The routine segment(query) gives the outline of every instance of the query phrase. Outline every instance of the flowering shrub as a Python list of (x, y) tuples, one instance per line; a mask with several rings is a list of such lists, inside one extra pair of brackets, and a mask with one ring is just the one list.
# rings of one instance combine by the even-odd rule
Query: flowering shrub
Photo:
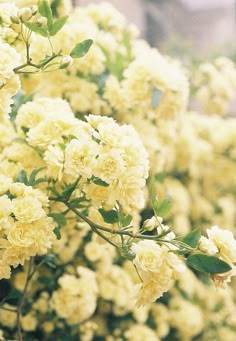
[[(127, 26), (124, 17), (109, 4), (95, 5), (74, 9), (68, 17), (72, 7), (69, 1), (41, 1), (0, 1), (0, 150), (0, 227), (0, 286), (1, 290), (0, 313), (1, 338), (24, 340), (164, 340), (234, 340), (236, 306), (233, 299), (233, 287), (226, 286), (235, 274), (236, 244), (233, 234), (235, 219), (234, 175), (235, 165), (235, 118), (210, 117), (187, 112), (189, 85), (185, 71), (179, 62), (163, 55), (138, 38), (137, 31), (132, 25)], [(227, 61), (218, 65), (230, 67), (231, 73), (224, 68), (219, 79), (226, 74), (232, 87), (234, 65)], [(224, 110), (232, 96), (224, 96)], [(201, 77), (197, 76), (195, 86), (202, 86)], [(226, 222), (233, 231), (220, 228)], [(216, 292), (214, 285), (225, 290)], [(227, 177), (222, 177), (222, 171), (227, 172)]]

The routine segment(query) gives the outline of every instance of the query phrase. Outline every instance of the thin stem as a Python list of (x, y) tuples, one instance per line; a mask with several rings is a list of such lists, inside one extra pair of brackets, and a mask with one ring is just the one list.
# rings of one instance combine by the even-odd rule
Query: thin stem
[(52, 53), (53, 55), (54, 53), (54, 51), (52, 42), (50, 38), (50, 36), (48, 36), (48, 38), (50, 45)]
[[(159, 240), (160, 236), (158, 235), (153, 235), (155, 236), (150, 235), (146, 235), (142, 234), (134, 233), (131, 231), (127, 231), (112, 229), (99, 225), (93, 222), (82, 213), (72, 206), (67, 201), (57, 198), (49, 198), (52, 200), (58, 201), (63, 203), (72, 211), (83, 220), (88, 223), (91, 228), (97, 230), (99, 230), (110, 233), (115, 235), (116, 234), (124, 236), (125, 235), (130, 237), (134, 239), (142, 239), (155, 240)], [(171, 231), (166, 231), (165, 234), (169, 233)], [(163, 236), (163, 235), (164, 234), (160, 235)]]
[(141, 282), (143, 283), (143, 280), (141, 276), (138, 271), (137, 266), (134, 264), (133, 264), (137, 274)]
[(27, 64), (31, 63), (30, 52), (29, 51), (30, 45), (27, 40), (26, 45), (26, 54)]
[(29, 61), (27, 56), (27, 62), (13, 69), (14, 72), (17, 73), (36, 73), (34, 72), (20, 71), (23, 69), (28, 66), (31, 66), (37, 69), (38, 69), (37, 72), (49, 63), (56, 58), (60, 56), (60, 52), (57, 54), (52, 55), (50, 58), (49, 58), (43, 62), (38, 64), (36, 64), (32, 63), (30, 58), (29, 56)]
[(25, 302), (28, 286), (29, 286), (30, 280), (32, 277), (32, 271), (34, 259), (32, 258), (31, 257), (29, 264), (28, 272), (27, 273), (27, 278), (24, 287), (23, 291), (19, 304), (17, 308), (17, 333), (19, 340), (19, 341), (23, 341), (23, 338), (21, 330), (21, 320), (22, 310)]
[(120, 248), (108, 238), (102, 234), (99, 230), (96, 229), (91, 227), (93, 231), (103, 239), (116, 248)]
[(0, 309), (12, 312), (17, 312), (17, 310), (13, 308), (1, 307), (0, 308)]

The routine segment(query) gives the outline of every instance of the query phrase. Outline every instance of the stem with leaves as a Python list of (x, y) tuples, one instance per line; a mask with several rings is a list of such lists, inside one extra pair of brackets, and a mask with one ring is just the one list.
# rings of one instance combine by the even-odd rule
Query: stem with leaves
[(171, 240), (171, 241), (163, 239), (161, 238), (166, 235), (172, 231), (169, 229), (164, 231), (160, 234), (156, 235), (148, 235), (139, 233), (135, 233), (132, 231), (125, 230), (119, 229), (111, 229), (107, 227), (97, 224), (92, 221), (85, 215), (77, 209), (73, 207), (74, 206), (70, 204), (70, 202), (65, 199), (61, 198), (50, 198), (50, 200), (61, 202), (68, 207), (68, 208), (89, 225), (93, 232), (100, 236), (103, 239), (113, 246), (119, 249), (121, 247), (114, 243), (106, 236), (101, 232), (105, 232), (111, 235), (118, 235), (122, 238), (123, 236), (127, 236), (131, 238), (132, 240), (139, 239), (144, 240), (142, 239), (153, 240), (162, 243), (169, 243), (173, 244), (178, 247), (188, 249), (186, 250), (193, 251), (193, 248), (190, 247), (184, 243), (180, 241), (176, 240)]

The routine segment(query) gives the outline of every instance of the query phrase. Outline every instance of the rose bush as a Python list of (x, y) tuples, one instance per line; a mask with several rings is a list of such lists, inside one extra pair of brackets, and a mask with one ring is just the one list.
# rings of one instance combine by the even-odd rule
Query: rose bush
[[(234, 64), (225, 58), (216, 60), (213, 65), (203, 65), (192, 76), (192, 87), (189, 83), (186, 71), (179, 62), (163, 55), (138, 37), (137, 29), (132, 25), (128, 25), (122, 15), (107, 3), (72, 9), (70, 1), (4, 1), (0, 2), (0, 188), (0, 286), (1, 290), (0, 323), (2, 340), (115, 340), (233, 340), (236, 326), (235, 315), (234, 288), (227, 285), (235, 274), (236, 242), (233, 235), (235, 222), (235, 118), (226, 114), (233, 93), (236, 70)], [(189, 86), (208, 112), (219, 114), (209, 116), (188, 111)], [(231, 231), (222, 229), (216, 225), (229, 227)], [(204, 83), (209, 76), (212, 82)]]

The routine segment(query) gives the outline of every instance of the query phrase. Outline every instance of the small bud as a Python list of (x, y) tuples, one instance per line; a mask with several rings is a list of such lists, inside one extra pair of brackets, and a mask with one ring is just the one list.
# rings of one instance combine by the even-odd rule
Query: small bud
[(10, 19), (13, 24), (19, 24), (20, 22), (18, 17), (16, 16), (11, 16)]
[(43, 27), (47, 27), (47, 18), (45, 17), (39, 17), (36, 22), (36, 24), (40, 27), (45, 28)]
[(68, 56), (63, 56), (61, 59), (60, 63), (60, 67), (58, 68), (63, 69), (70, 67), (73, 63), (73, 58), (71, 56), (67, 55)]
[(164, 220), (160, 217), (157, 217), (153, 216), (152, 218), (145, 220), (143, 224), (143, 228), (148, 231), (151, 231), (158, 227), (162, 222)]
[(32, 17), (32, 13), (31, 8), (27, 7), (26, 7), (19, 9), (18, 13), (18, 17), (22, 23), (27, 21)]
[(32, 17), (33, 16), (37, 13), (38, 9), (39, 8), (35, 5), (31, 6)]

